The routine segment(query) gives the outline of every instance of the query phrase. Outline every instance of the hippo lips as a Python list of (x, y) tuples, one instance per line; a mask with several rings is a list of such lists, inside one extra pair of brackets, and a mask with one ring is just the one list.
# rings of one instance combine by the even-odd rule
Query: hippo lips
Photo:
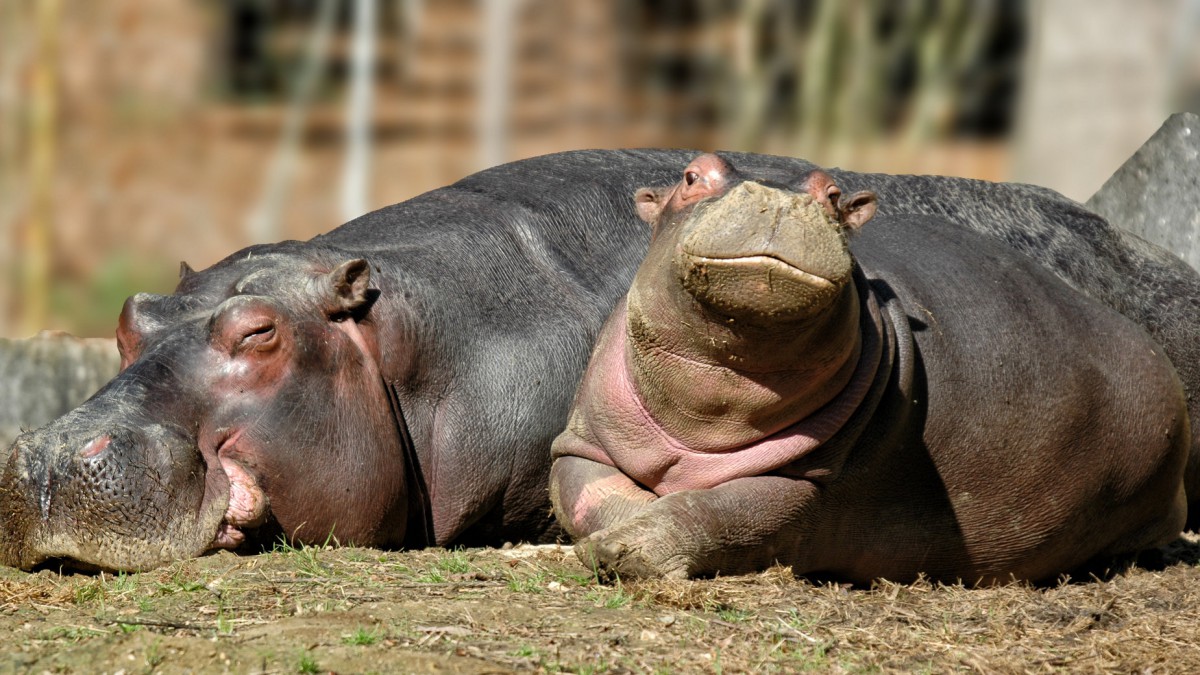
[(683, 253), (683, 286), (696, 300), (722, 314), (753, 322), (764, 321), (770, 322), (801, 320), (819, 313), (835, 299), (844, 284), (816, 275), (769, 254), (719, 258)]
[(780, 278), (819, 289), (834, 289), (839, 285), (821, 276), (806, 271), (774, 255), (766, 254), (732, 257), (714, 257), (685, 253), (688, 264), (689, 271), (698, 269), (717, 268), (727, 269), (731, 271), (740, 271), (745, 274), (765, 274), (768, 279)]
[(243, 529), (260, 526), (267, 517), (267, 499), (254, 476), (245, 467), (241, 462), (232, 457), (236, 452), (236, 445), (241, 437), (241, 430), (230, 434), (220, 443), (215, 454), (228, 484), (228, 505), (224, 515), (216, 530), (210, 549), (234, 549), (244, 543), (246, 537)]

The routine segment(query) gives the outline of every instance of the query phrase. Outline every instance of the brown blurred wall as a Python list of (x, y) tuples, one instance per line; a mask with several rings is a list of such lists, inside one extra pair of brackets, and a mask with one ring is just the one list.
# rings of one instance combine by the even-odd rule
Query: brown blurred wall
[[(1113, 133), (1082, 131), (1100, 118), (1087, 103), (1060, 104), (1083, 73), (1104, 78), (1084, 57), (1055, 71), (1047, 44), (1111, 53), (1090, 62), (1106, 68), (1135, 46), (1112, 48), (1115, 33), (1126, 37), (1170, 14), (1172, 4), (1198, 0), (1152, 0), (1150, 10), (1121, 14), (1122, 3), (1035, 3), (1031, 14), (1022, 2), (876, 3), (859, 0), (754, 0), (742, 3), (719, 0), (380, 0), (371, 120), (370, 208), (379, 208), (442, 185), (497, 161), (575, 148), (657, 146), (773, 152), (869, 171), (940, 173), (999, 180), (1011, 177), (1012, 150), (1005, 121), (1022, 77), (1033, 84), (1021, 113), (1023, 166), (1045, 170), (1022, 177), (1071, 191), (1062, 180), (1084, 174), (1070, 158), (1081, 158), (1103, 180), (1129, 150), (1090, 155)], [(47, 326), (92, 335), (110, 335), (123, 297), (135, 291), (170, 292), (181, 259), (199, 269), (252, 242), (250, 219), (260, 205), (289, 114), (290, 87), (320, 0), (105, 0), (60, 0), (57, 147), (52, 238), (53, 312)], [(28, 82), (36, 51), (29, 28), (37, 0), (0, 0), (0, 275), (0, 336), (24, 336), (17, 324), (28, 290), (14, 281), (23, 260), (17, 246), (28, 221)], [(337, 191), (344, 158), (344, 96), (352, 35), (348, 0), (342, 0), (316, 95), (308, 108), (276, 232), (283, 238), (308, 238), (342, 223)], [(234, 96), (227, 90), (231, 8), (241, 4), (275, 16), (265, 48), (297, 57), (280, 68), (270, 95)], [(1161, 118), (1159, 103), (1147, 95), (1122, 102), (1139, 108), (1142, 121)], [(1121, 72), (1134, 85), (1151, 87), (1136, 59)], [(1025, 50), (1024, 25), (1036, 21), (1034, 50)], [(1150, 121), (1126, 127), (1127, 147)], [(1136, 44), (1151, 49), (1158, 33), (1148, 29)], [(963, 123), (983, 119), (990, 130)], [(1076, 21), (1079, 12), (1104, 15)], [(1067, 166), (1035, 158), (1039, 152)]]

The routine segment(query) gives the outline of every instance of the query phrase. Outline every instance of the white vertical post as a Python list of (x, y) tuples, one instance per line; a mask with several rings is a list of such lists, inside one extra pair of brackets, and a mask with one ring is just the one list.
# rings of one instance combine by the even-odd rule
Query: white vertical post
[(479, 92), (479, 117), (478, 122), (479, 168), (486, 168), (502, 163), (508, 159), (508, 145), (507, 141), (511, 82), (513, 27), (519, 0), (483, 0), (482, 41)]
[(370, 149), (373, 120), (373, 91), (376, 18), (377, 0), (354, 0), (354, 35), (352, 44), (350, 92), (347, 99), (346, 118), (347, 153), (344, 167), (341, 194), (342, 214), (343, 220), (350, 220), (367, 212), (370, 204)]

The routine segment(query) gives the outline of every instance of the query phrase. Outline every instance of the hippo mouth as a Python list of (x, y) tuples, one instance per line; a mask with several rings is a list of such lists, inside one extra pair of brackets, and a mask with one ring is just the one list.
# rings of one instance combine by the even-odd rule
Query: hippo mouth
[(225, 492), (227, 497), (225, 512), (218, 525), (209, 549), (236, 549), (246, 541), (245, 530), (258, 527), (266, 520), (268, 500), (253, 474), (238, 457), (238, 443), (243, 436), (240, 430), (229, 434), (218, 444), (214, 453), (220, 471), (211, 471), (215, 476), (214, 490)]
[(708, 256), (690, 253), (684, 253), (691, 267), (696, 268), (720, 269), (752, 275), (764, 275), (769, 279), (773, 278), (794, 283), (806, 284), (815, 288), (836, 287), (838, 284), (822, 276), (807, 271), (791, 263), (776, 255), (765, 253), (761, 254), (725, 257)]
[(768, 254), (728, 257), (714, 257), (684, 253), (683, 285), (698, 301), (724, 314), (736, 317), (761, 317), (779, 320), (799, 319), (814, 314), (827, 306), (838, 294), (843, 284), (809, 272), (778, 257)]

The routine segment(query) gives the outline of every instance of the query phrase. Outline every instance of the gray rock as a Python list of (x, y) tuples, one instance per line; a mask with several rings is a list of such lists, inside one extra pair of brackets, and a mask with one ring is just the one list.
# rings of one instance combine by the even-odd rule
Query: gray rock
[(45, 331), (32, 338), (14, 340), (0, 339), (0, 450), (6, 450), (22, 430), (40, 427), (75, 408), (116, 375), (119, 368), (119, 357), (114, 339), (78, 338), (65, 333)]
[(1086, 203), (1087, 207), (1122, 228), (1174, 253), (1196, 269), (1200, 269), (1200, 116), (1190, 113), (1179, 113), (1171, 116), (1150, 139), (1125, 162)]

